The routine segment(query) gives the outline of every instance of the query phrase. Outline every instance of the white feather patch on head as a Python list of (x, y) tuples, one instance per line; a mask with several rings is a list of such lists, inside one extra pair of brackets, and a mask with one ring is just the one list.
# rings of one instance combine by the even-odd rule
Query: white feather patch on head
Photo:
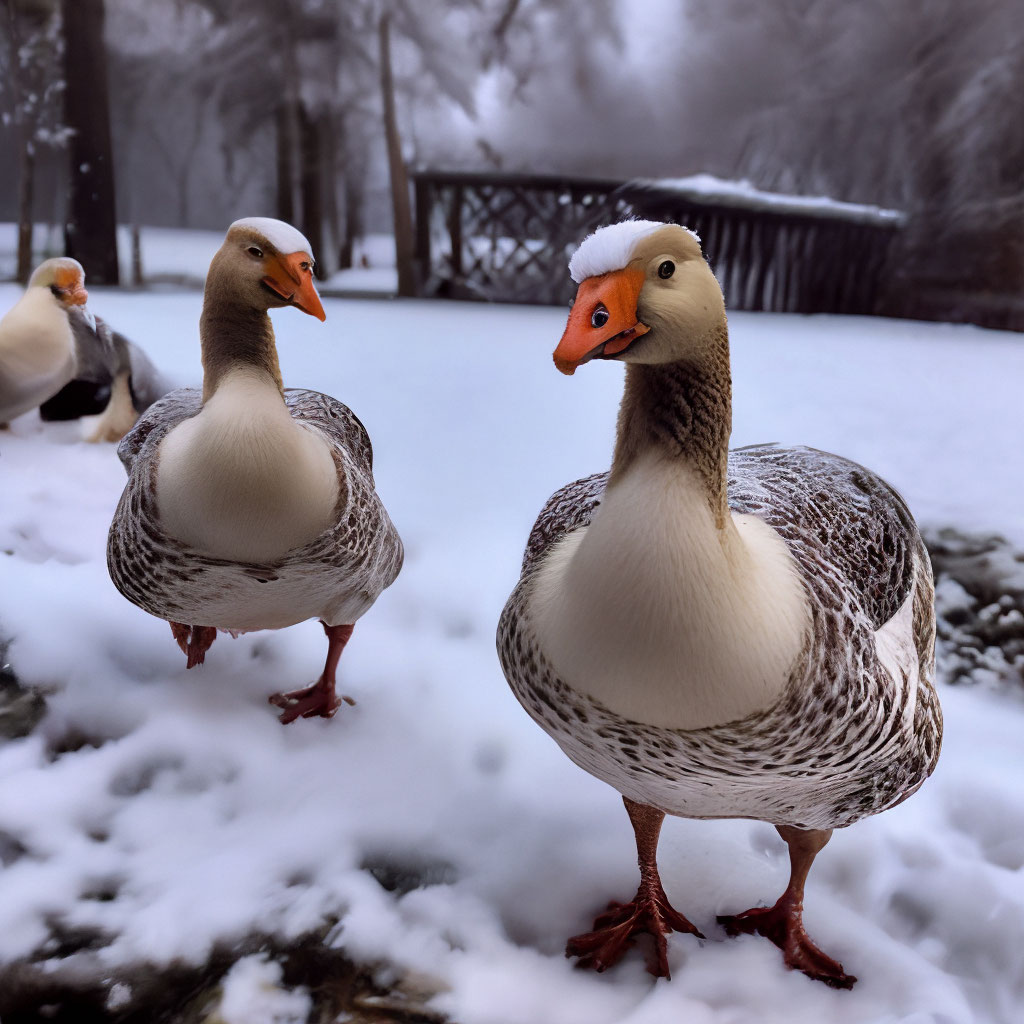
[(259, 233), (284, 256), (297, 252), (304, 252), (313, 257), (312, 247), (304, 235), (293, 226), (281, 220), (263, 217), (249, 217), (234, 221), (230, 226), (229, 232), (236, 228), (248, 228)]
[[(637, 243), (643, 238), (668, 225), (668, 222), (659, 222), (647, 220), (628, 220), (599, 228), (584, 239), (571, 258), (569, 265), (570, 276), (578, 284), (590, 277), (597, 276), (627, 267)], [(691, 234), (699, 242), (699, 238), (690, 229), (682, 228)]]

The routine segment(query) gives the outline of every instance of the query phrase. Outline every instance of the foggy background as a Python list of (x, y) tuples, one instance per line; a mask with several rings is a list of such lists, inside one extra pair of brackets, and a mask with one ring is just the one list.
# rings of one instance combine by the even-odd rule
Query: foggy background
[[(118, 223), (221, 229), (238, 216), (270, 213), (299, 224), (313, 243), (325, 274), (351, 262), (353, 240), (367, 232), (392, 232), (393, 206), (386, 142), (385, 96), (394, 96), (394, 136), (406, 168), (550, 173), (621, 178), (713, 174), (768, 190), (878, 205), (906, 212), (889, 282), (908, 299), (904, 311), (1013, 325), (1022, 281), (1024, 18), (1010, 0), (772, 0), (162, 0), (0, 0), (0, 220), (19, 221), (19, 206), (38, 222), (60, 225), (68, 218), (68, 191), (89, 160), (75, 160), (67, 103), (109, 88), (112, 187)], [(61, 6), (93, 21), (105, 17), (101, 45), (69, 73)], [(382, 82), (382, 26), (387, 20), (392, 80)]]

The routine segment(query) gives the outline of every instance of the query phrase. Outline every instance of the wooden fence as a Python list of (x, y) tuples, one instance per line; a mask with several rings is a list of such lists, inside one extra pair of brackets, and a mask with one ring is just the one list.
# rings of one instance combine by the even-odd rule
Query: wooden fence
[(903, 227), (900, 214), (867, 207), (738, 191), (715, 194), (679, 183), (422, 171), (414, 174), (416, 206), (416, 260), (420, 294), (495, 301), (563, 304), (569, 301), (576, 290), (567, 273), (568, 258), (585, 235), (599, 226), (631, 216), (682, 223), (701, 236), (704, 253), (716, 271), (730, 309), (799, 312), (871, 313), (876, 311), (879, 286), (896, 233)]

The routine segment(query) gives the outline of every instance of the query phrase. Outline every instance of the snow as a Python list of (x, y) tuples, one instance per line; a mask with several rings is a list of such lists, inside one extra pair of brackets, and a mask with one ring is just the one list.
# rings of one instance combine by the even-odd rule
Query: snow
[[(142, 226), (140, 230), (142, 265), (146, 286), (177, 286), (202, 287), (210, 260), (224, 242), (225, 232), (217, 231)], [(397, 289), (397, 276), (394, 265), (394, 242), (390, 235), (371, 234), (355, 243), (353, 256), (355, 266), (335, 273), (318, 289), (321, 293), (393, 295)], [(60, 227), (37, 224), (34, 229), (33, 246), (37, 262), (63, 253), (63, 239)], [(13, 278), (16, 267), (17, 230), (14, 224), (0, 222), (0, 280)], [(130, 227), (123, 225), (118, 228), (118, 245), (122, 283), (132, 281)], [(323, 254), (312, 253), (315, 259), (323, 260)]]
[[(1017, 1022), (1024, 993), (1024, 773), (1020, 756), (1024, 703), (1006, 694), (945, 686), (946, 745), (935, 776), (907, 803), (836, 833), (811, 873), (805, 907), (810, 934), (861, 980), (853, 992), (837, 992), (783, 969), (779, 950), (759, 937), (726, 941), (714, 916), (773, 901), (787, 880), (785, 850), (769, 824), (668, 820), (659, 857), (671, 899), (709, 938), (669, 937), (670, 981), (652, 982), (638, 952), (602, 976), (576, 970), (561, 954), (567, 936), (584, 930), (608, 899), (631, 897), (637, 878), (632, 836), (617, 794), (571, 764), (510, 696), (493, 651), (496, 618), (517, 577), (525, 536), (545, 498), (562, 483), (609, 465), (622, 368), (597, 363), (569, 380), (555, 371), (550, 354), (564, 326), (564, 312), (545, 308), (325, 299), (326, 324), (285, 309), (274, 313), (285, 383), (322, 389), (349, 403), (371, 432), (378, 488), (407, 545), (405, 570), (360, 623), (341, 663), (341, 689), (358, 700), (334, 719), (279, 726), (266, 695), (316, 678), (326, 647), (317, 623), (215, 642), (204, 667), (188, 672), (167, 626), (124, 601), (106, 578), (104, 536), (125, 479), (112, 447), (81, 444), (80, 424), (43, 424), (29, 413), (0, 435), (0, 635), (13, 637), (8, 657), (21, 681), (47, 690), (48, 714), (32, 734), (0, 748), (0, 965), (33, 954), (54, 969), (68, 964), (48, 937), (52, 923), (96, 932), (93, 947), (71, 955), (71, 965), (109, 979), (136, 961), (202, 963), (212, 949), (256, 932), (286, 941), (322, 928), (359, 963), (384, 963), (434, 994), (432, 1005), (462, 1024), (734, 1024)], [(734, 445), (770, 440), (811, 444), (862, 460), (899, 487), (922, 522), (1001, 531), (1024, 543), (1024, 490), (1018, 470), (1024, 345), (1009, 335), (974, 328), (855, 318), (733, 314)], [(197, 383), (199, 293), (141, 294), (94, 288), (90, 305), (180, 383)], [(285, 991), (274, 963), (243, 959), (227, 979), (221, 1014), (228, 1019), (300, 1019), (305, 993)], [(0, 284), (0, 310), (16, 301), (18, 289)], [(391, 875), (413, 880), (390, 891), (376, 879)]]
[(749, 180), (728, 180), (704, 173), (684, 177), (655, 179), (634, 179), (629, 182), (629, 187), (672, 193), (688, 199), (705, 202), (718, 200), (733, 206), (783, 213), (801, 213), (867, 223), (897, 226), (905, 221), (904, 212), (870, 205), (845, 202), (826, 197), (802, 196), (770, 192), (756, 188)]
[(230, 970), (223, 983), (223, 990), (218, 1011), (223, 1024), (305, 1024), (311, 1007), (311, 1001), (308, 995), (302, 992), (283, 990), (280, 986), (282, 967), (262, 957), (253, 955), (241, 959)]
[(285, 221), (266, 217), (249, 217), (234, 221), (227, 231), (237, 228), (246, 228), (258, 232), (279, 252), (285, 255), (301, 252), (312, 255), (312, 248), (309, 242), (299, 230)]
[(605, 226), (587, 236), (571, 257), (569, 265), (570, 276), (578, 284), (585, 279), (621, 269), (629, 262), (632, 252), (639, 240), (664, 227), (666, 223), (647, 220), (632, 219)]

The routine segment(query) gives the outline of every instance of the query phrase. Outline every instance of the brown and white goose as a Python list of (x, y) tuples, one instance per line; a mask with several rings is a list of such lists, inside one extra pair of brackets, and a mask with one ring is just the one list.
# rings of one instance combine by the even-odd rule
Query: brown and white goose
[(123, 437), (146, 408), (168, 390), (164, 380), (141, 349), (88, 310), (83, 267), (68, 256), (45, 260), (34, 272), (23, 296), (0, 322), (0, 424), (38, 407), (43, 420), (72, 419), (99, 413), (99, 419), (90, 425), (89, 441), (116, 441)]
[(634, 899), (597, 917), (592, 931), (569, 940), (567, 954), (600, 971), (617, 962), (640, 932), (655, 937), (654, 974), (667, 977), (666, 932), (700, 932), (670, 905), (659, 879), (655, 850), (664, 816), (761, 819), (774, 824), (789, 847), (792, 878), (776, 905), (718, 918), (728, 933), (759, 932), (782, 948), (786, 965), (839, 988), (856, 981), (808, 939), (801, 920), (804, 883), (813, 859), (837, 828), (897, 804), (916, 790), (934, 769), (941, 740), (941, 714), (932, 682), (934, 658), (933, 582), (928, 556), (906, 504), (886, 483), (858, 464), (812, 449), (765, 445), (728, 451), (732, 409), (728, 338), (722, 293), (693, 234), (678, 226), (636, 220), (603, 228), (585, 240), (569, 264), (579, 292), (553, 359), (565, 374), (592, 359), (617, 359), (628, 364), (611, 470), (565, 486), (548, 501), (530, 534), (520, 580), (503, 611), (498, 630), (499, 657), (519, 701), (575, 763), (620, 791), (635, 831), (642, 882)]
[(168, 622), (190, 668), (202, 662), (219, 629), (234, 632), (282, 628), (316, 616), (329, 637), (325, 669), (314, 686), (270, 697), (285, 724), (300, 716), (332, 716), (341, 704), (335, 690), (336, 665), (357, 621), (397, 576), (404, 556), (401, 541), (374, 488), (371, 441), (357, 417), (338, 400), (311, 390), (284, 389), (268, 309), (291, 305), (322, 320), (326, 318), (313, 282), (311, 245), (293, 226), (269, 218), (250, 218), (234, 222), (208, 271), (200, 329), (204, 378), (202, 392), (188, 388), (176, 390), (154, 405), (118, 447), (130, 477), (114, 518), (108, 538), (108, 566), (112, 580), (125, 598)]

